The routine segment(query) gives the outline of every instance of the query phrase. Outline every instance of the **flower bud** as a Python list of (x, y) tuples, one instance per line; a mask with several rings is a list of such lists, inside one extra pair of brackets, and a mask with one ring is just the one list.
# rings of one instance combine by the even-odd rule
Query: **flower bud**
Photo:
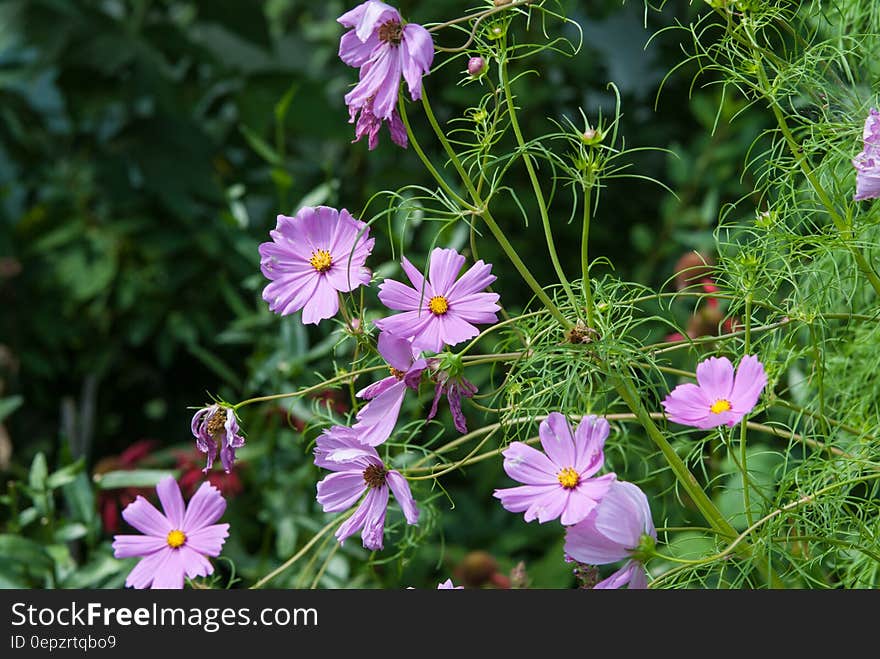
[(477, 56), (475, 57), (471, 57), (468, 62), (467, 69), (468, 73), (473, 77), (478, 77), (483, 74), (486, 69), (486, 62), (481, 56)]
[(581, 135), (582, 142), (587, 145), (594, 145), (599, 143), (603, 140), (604, 136), (603, 132), (597, 129), (588, 127)]

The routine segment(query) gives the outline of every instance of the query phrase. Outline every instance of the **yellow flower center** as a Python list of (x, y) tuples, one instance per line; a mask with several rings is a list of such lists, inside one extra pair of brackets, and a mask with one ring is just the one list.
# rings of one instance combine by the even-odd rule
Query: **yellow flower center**
[(724, 399), (719, 399), (714, 402), (710, 407), (710, 411), (714, 414), (719, 414), (723, 412), (731, 410), (731, 404), (728, 400)]
[(428, 307), (430, 311), (436, 315), (442, 315), (448, 312), (449, 306), (448, 302), (444, 296), (434, 296), (429, 300)]
[(166, 540), (168, 545), (172, 548), (178, 548), (183, 545), (186, 541), (186, 536), (184, 532), (176, 529), (169, 532)]
[(557, 478), (561, 486), (566, 489), (573, 489), (579, 484), (580, 478), (579, 474), (571, 467), (566, 467), (558, 472)]
[(332, 257), (328, 251), (323, 249), (318, 249), (312, 253), (311, 257), (309, 262), (316, 271), (320, 273), (326, 272), (332, 266)]

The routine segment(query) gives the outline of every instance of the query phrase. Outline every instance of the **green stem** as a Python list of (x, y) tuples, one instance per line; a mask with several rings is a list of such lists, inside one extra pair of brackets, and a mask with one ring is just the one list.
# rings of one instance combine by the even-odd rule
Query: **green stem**
[[(425, 91), (423, 88), (422, 103), (427, 119), (473, 200), (475, 207), (461, 200), (462, 206), (477, 215), (481, 216), (506, 255), (535, 294), (557, 320), (567, 329), (573, 325), (565, 317), (536, 280), (527, 266), (520, 258), (502, 230), (497, 223), (485, 203), (477, 192), (469, 176), (438, 123), (432, 111)], [(414, 147), (418, 144), (408, 123), (405, 122), (408, 135)], [(439, 182), (441, 177), (432, 165), (429, 170)], [(423, 161), (428, 162), (423, 152), (419, 149)]]
[(290, 567), (311, 549), (325, 533), (329, 532), (333, 527), (339, 525), (355, 511), (353, 510), (336, 517), (314, 535), (307, 544), (302, 547), (299, 551), (277, 568), (266, 575), (254, 584), (250, 589), (259, 589), (275, 577)]
[(424, 152), (414, 135), (410, 124), (406, 110), (406, 103), (401, 89), (399, 94), (398, 107), (399, 113), (407, 132), (410, 144), (426, 168), (435, 180), (446, 193), (462, 207), (469, 210), (474, 210), (471, 206), (454, 191), (439, 172)]
[[(745, 417), (741, 420), (740, 429), (740, 460), (743, 482), (743, 502), (747, 523), (750, 527), (753, 523), (753, 521), (750, 504), (750, 491), (751, 487), (750, 482), (747, 461), (747, 425)], [(744, 343), (743, 354), (746, 355), (750, 354), (751, 346), (751, 332), (752, 294), (750, 290), (746, 295), (745, 304), (745, 314)]]
[(587, 323), (590, 328), (594, 328), (594, 304), (592, 294), (592, 284), (589, 271), (589, 236), (591, 217), (591, 195), (592, 185), (584, 186), (582, 230), (581, 249), (582, 287), (583, 286), (586, 305)]
[(533, 189), (539, 212), (552, 265), (573, 307), (577, 309), (577, 302), (570, 284), (563, 270), (556, 250), (549, 218), (548, 210), (544, 195), (520, 128), (516, 115), (516, 110), (508, 76), (506, 59), (502, 57), (499, 64), (501, 85), (505, 96), (510, 124), (519, 147), (520, 155), (525, 166)]
[(727, 521), (698, 483), (687, 467), (654, 423), (648, 411), (644, 408), (638, 395), (634, 390), (631, 380), (627, 376), (617, 375), (614, 385), (620, 396), (635, 415), (652, 440), (662, 453), (677, 479), (711, 527), (719, 534), (728, 537), (733, 537), (737, 535), (736, 531)]
[(845, 240), (846, 247), (850, 250), (859, 268), (868, 280), (877, 295), (880, 296), (880, 278), (860, 251), (851, 241), (852, 235), (852, 230), (845, 219), (839, 214), (830, 197), (808, 164), (806, 156), (794, 137), (788, 125), (785, 117), (778, 103), (771, 93), (769, 80), (760, 58), (756, 57), (758, 79), (762, 86), (762, 93), (768, 101), (789, 149), (800, 168), (832, 220), (835, 226)]

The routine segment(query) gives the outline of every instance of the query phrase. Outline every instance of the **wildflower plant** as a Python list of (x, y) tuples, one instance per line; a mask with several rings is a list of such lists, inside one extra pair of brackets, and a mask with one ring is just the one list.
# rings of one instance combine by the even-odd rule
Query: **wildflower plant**
[[(259, 587), (299, 569), (317, 583), (342, 541), (361, 530), (364, 562), (400, 565), (440, 536), (443, 516), (460, 514), (443, 482), (469, 476), (469, 466), (493, 461), (500, 470), (495, 484), (472, 483), (496, 505), (556, 531), (561, 566), (568, 556), (596, 587), (877, 587), (880, 583), (878, 480), (880, 469), (880, 384), (875, 368), (880, 337), (880, 231), (873, 202), (878, 174), (876, 52), (880, 39), (880, 16), (868, 1), (709, 0), (653, 37), (685, 39), (690, 55), (670, 76), (695, 75), (694, 84), (715, 85), (768, 122), (741, 162), (752, 189), (716, 217), (713, 258), (700, 258), (694, 278), (675, 273), (657, 288), (620, 279), (612, 265), (590, 253), (591, 226), (615, 222), (603, 192), (646, 182), (636, 165), (643, 149), (629, 148), (619, 126), (623, 102), (612, 82), (605, 108), (583, 107), (576, 116), (549, 117), (545, 134), (527, 134), (521, 119), (531, 100), (520, 89), (541, 58), (582, 56), (579, 26), (549, 0), (492, 1), (458, 17), (434, 16), (426, 3), (411, 17), (386, 4), (370, 0), (341, 15), (340, 58), (359, 70), (345, 99), (358, 137), (368, 136), (367, 150), (404, 147), (415, 152), (433, 185), (410, 185), (343, 203), (359, 212), (304, 206), (291, 218), (281, 214), (271, 240), (259, 248), (270, 310), (315, 324), (326, 339), (311, 365), (323, 375), (318, 385), (271, 393), (197, 413), (192, 430), (210, 461), (224, 435), (214, 421), (218, 408), (235, 420), (250, 406), (296, 402), (320, 388), (337, 390), (348, 399), (348, 411), (319, 411), (301, 437), (301, 456), (315, 444), (315, 487), (325, 519), (287, 560), (254, 580)], [(460, 72), (462, 106), (454, 117), (434, 113), (431, 72), (447, 65)], [(673, 312), (681, 302), (705, 301), (714, 314), (715, 332), (690, 332)], [(390, 230), (392, 217), (416, 221), (433, 248), (418, 254)], [(508, 237), (512, 226), (529, 231), (529, 250), (518, 250)], [(503, 280), (483, 252), (501, 254), (512, 279)], [(579, 226), (580, 245), (558, 241), (560, 226)], [(248, 447), (264, 443), (279, 453), (289, 448), (248, 431)], [(384, 121), (397, 147), (376, 139)], [(531, 293), (524, 302), (509, 293), (522, 285)], [(526, 187), (509, 184), (514, 172), (526, 176)], [(452, 414), (437, 411), (444, 394)], [(511, 488), (499, 468), (523, 485)], [(383, 268), (373, 252), (391, 255)]]

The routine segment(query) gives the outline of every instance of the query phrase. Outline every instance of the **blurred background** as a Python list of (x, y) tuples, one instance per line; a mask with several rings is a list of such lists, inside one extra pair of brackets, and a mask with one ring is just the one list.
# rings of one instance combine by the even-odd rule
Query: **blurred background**
[[(190, 417), (214, 395), (232, 401), (314, 385), (330, 359), (345, 367), (325, 326), (317, 328), (271, 314), (260, 296), (264, 284), (257, 250), (280, 213), (292, 215), (301, 204), (346, 207), (357, 216), (375, 193), (409, 184), (432, 185), (412, 150), (402, 151), (384, 136), (375, 152), (355, 143), (342, 97), (357, 75), (336, 56), (342, 29), (334, 20), (354, 2), (283, 0), (6, 0), (0, 8), (0, 451), (0, 587), (121, 587), (131, 564), (112, 559), (111, 534), (125, 530), (118, 512), (155, 478), (155, 470), (175, 471), (187, 495), (199, 485), (203, 463), (189, 432)], [(516, 84), (526, 136), (551, 132), (555, 121), (613, 115), (612, 80), (622, 93), (621, 133), (628, 147), (652, 146), (670, 150), (635, 153), (633, 171), (665, 183), (675, 194), (647, 181), (621, 180), (606, 188), (591, 233), (591, 256), (609, 259), (617, 276), (657, 287), (673, 279), (680, 257), (696, 250), (710, 256), (719, 208), (754, 189), (742, 176), (742, 157), (765, 121), (744, 108), (685, 67), (665, 78), (683, 57), (678, 32), (650, 36), (701, 9), (684, 0), (667, 2), (662, 12), (646, 12), (641, 1), (591, 0), (558, 4), (583, 30), (583, 48), (571, 59), (549, 50), (518, 66), (536, 71)], [(569, 566), (562, 562), (559, 528), (537, 528), (504, 511), (490, 493), (506, 484), (499, 459), (444, 482), (456, 509), (425, 521), (424, 535), (397, 552), (390, 538), (371, 567), (356, 537), (341, 552), (322, 544), (313, 564), (288, 571), (273, 586), (432, 586), (450, 576), (466, 585), (568, 587), (575, 583)], [(308, 400), (248, 407), (242, 413), (248, 444), (234, 474), (211, 473), (230, 501), (225, 520), (234, 526), (217, 569), (217, 586), (249, 584), (290, 556), (326, 522), (313, 498), (318, 471), (310, 461), (311, 424), (330, 411), (345, 414), (348, 394), (327, 391)], [(424, 81), (438, 116), (446, 121), (480, 102), (480, 83), (461, 85), (469, 54), (464, 52)], [(389, 231), (398, 247), (425, 256), (436, 232), (429, 224), (402, 229), (392, 222), (377, 224), (373, 267), (392, 266)], [(506, 307), (523, 308), (530, 294), (490, 240), (482, 241), (480, 256), (495, 263)], [(403, 17), (421, 24), (462, 16), (477, 3), (452, 0), (416, 3), (398, 2)], [(506, 233), (523, 254), (542, 237), (537, 220), (525, 227), (514, 209), (500, 205), (495, 217), (507, 218)], [(558, 245), (577, 244), (581, 230), (564, 215), (554, 224)], [(426, 148), (443, 162), (415, 105), (408, 107)], [(562, 249), (563, 264), (573, 277), (580, 267), (577, 249)], [(685, 328), (701, 313), (682, 303), (677, 321)], [(553, 278), (549, 262), (528, 261), (542, 282)], [(446, 31), (435, 37), (442, 45), (460, 45), (461, 34)], [(524, 171), (515, 169), (508, 184), (528, 186)], [(452, 233), (443, 242), (464, 248), (464, 235)]]

